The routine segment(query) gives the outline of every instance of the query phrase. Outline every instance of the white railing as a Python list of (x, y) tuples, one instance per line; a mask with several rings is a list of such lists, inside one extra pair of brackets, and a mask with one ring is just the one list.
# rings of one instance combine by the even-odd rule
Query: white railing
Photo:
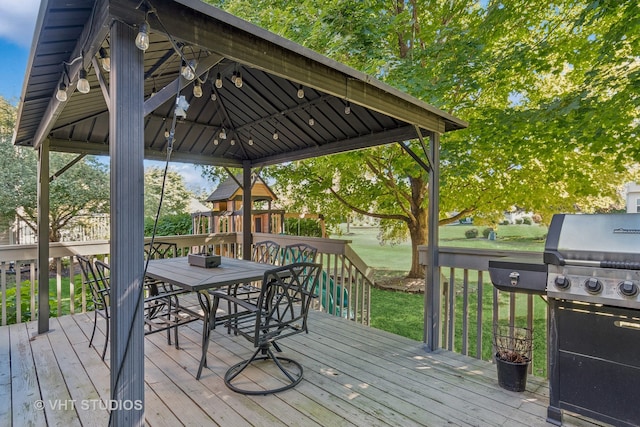
[[(318, 261), (324, 265), (323, 280), (318, 308), (333, 315), (345, 317), (363, 324), (369, 325), (371, 277), (371, 272), (349, 246), (349, 241), (266, 234), (254, 234), (253, 241), (273, 240), (284, 246), (293, 243), (303, 242), (318, 248)], [(37, 275), (36, 268), (37, 245), (0, 245), (0, 324), (5, 325), (35, 319), (37, 314)], [(109, 241), (99, 241), (50, 243), (50, 315), (54, 317), (67, 313), (85, 312), (92, 309), (89, 290), (84, 288), (75, 256), (80, 255), (109, 258)], [(232, 232), (208, 235), (158, 236), (155, 241), (177, 243), (181, 256), (206, 249), (225, 256), (236, 257), (242, 253), (241, 235)], [(22, 284), (16, 288), (16, 283)]]

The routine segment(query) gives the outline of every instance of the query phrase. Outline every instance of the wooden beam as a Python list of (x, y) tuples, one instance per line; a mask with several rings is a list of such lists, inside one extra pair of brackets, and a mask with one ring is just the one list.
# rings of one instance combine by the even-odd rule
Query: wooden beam
[(85, 154), (80, 154), (55, 173), (49, 178), (49, 182), (53, 182), (56, 178), (60, 176), (70, 168), (86, 156)]
[(38, 261), (37, 259), (38, 271), (38, 333), (41, 334), (49, 331), (49, 317), (50, 313), (49, 300), (49, 212), (50, 209), (49, 194), (50, 189), (49, 184), (49, 147), (46, 141), (38, 146), (38, 176), (37, 197), (38, 209), (37, 207), (38, 222), (37, 226), (38, 236)]

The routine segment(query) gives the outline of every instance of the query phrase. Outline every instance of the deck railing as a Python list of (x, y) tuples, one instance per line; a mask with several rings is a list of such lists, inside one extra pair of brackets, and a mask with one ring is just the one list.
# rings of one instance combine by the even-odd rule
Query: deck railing
[[(334, 315), (343, 317), (369, 325), (371, 272), (349, 246), (349, 241), (266, 234), (255, 234), (253, 240), (275, 240), (283, 246), (293, 243), (303, 242), (318, 248), (318, 261), (324, 265), (324, 271), (320, 299), (316, 308)], [(0, 323), (4, 325), (35, 319), (37, 314), (37, 277), (36, 267), (37, 245), (0, 245)], [(55, 291), (50, 291), (50, 316), (57, 316), (63, 313), (77, 313), (93, 309), (87, 289), (75, 283), (82, 283), (75, 255), (109, 257), (109, 241), (98, 241), (50, 243), (50, 278), (56, 282)], [(241, 235), (233, 232), (209, 235), (157, 236), (156, 241), (176, 243), (182, 256), (206, 249), (225, 256), (236, 257), (242, 253)], [(23, 284), (16, 288), (16, 283)]]
[[(544, 357), (533, 358), (530, 368), (535, 375), (543, 375), (546, 371), (547, 362), (546, 357), (547, 308), (546, 301), (538, 296), (500, 292), (491, 283), (488, 271), (488, 260), (502, 257), (529, 258), (542, 255), (536, 252), (483, 250), (446, 247), (439, 247), (439, 257), (441, 289), (440, 296), (440, 343), (442, 348), (485, 360), (492, 360), (494, 351), (493, 346), (486, 343), (493, 343), (493, 325), (499, 322), (534, 329), (534, 345), (546, 347), (536, 353)], [(426, 254), (426, 247), (419, 247), (421, 264), (425, 266)]]

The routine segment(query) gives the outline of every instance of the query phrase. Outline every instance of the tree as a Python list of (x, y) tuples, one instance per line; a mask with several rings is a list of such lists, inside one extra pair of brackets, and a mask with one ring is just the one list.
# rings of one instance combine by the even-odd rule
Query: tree
[[(0, 215), (5, 225), (13, 221), (17, 215), (22, 220), (35, 232), (37, 231), (37, 161), (36, 152), (32, 149), (12, 146), (11, 141), (15, 119), (15, 108), (0, 97), (0, 106), (2, 113), (2, 138), (0, 142), (0, 204)], [(49, 241), (60, 241), (61, 231), (75, 218), (82, 214), (104, 213), (109, 211), (109, 180), (106, 166), (93, 157), (85, 157), (51, 181), (50, 188), (50, 205), (49, 218), (50, 222)], [(50, 169), (53, 176), (71, 162), (77, 156), (63, 153), (50, 153)]]
[[(175, 215), (188, 213), (189, 202), (192, 195), (186, 188), (183, 177), (178, 173), (168, 169), (166, 178), (165, 187), (160, 216)], [(144, 179), (145, 186), (144, 199), (144, 211), (145, 219), (154, 219), (157, 214), (162, 189), (164, 170), (157, 167), (150, 167), (145, 170)]]
[[(637, 2), (562, 1), (551, 3), (542, 0), (503, 2), (404, 0), (390, 2), (379, 0), (352, 1), (308, 0), (296, 3), (235, 0), (214, 2), (254, 22), (377, 77), (429, 103), (470, 121), (469, 129), (443, 135), (441, 142), (441, 224), (449, 223), (464, 214), (490, 223), (513, 205), (540, 213), (547, 222), (553, 212), (593, 211), (602, 199), (619, 200), (618, 189), (624, 181), (639, 178), (629, 173), (640, 159), (638, 139), (640, 70), (640, 11)], [(426, 242), (427, 175), (396, 146), (390, 146), (288, 164), (273, 171), (278, 186), (294, 192), (313, 210), (319, 208), (328, 220), (343, 214), (345, 208), (382, 219), (383, 238), (392, 241), (410, 236), (413, 247)], [(410, 276), (422, 277), (415, 250)]]

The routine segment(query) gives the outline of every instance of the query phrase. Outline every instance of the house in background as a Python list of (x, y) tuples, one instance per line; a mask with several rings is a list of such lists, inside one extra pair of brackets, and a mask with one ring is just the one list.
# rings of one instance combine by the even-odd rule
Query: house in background
[(626, 203), (627, 213), (640, 213), (640, 184), (634, 183), (629, 183), (626, 187), (627, 192), (626, 199)]
[[(229, 178), (220, 184), (204, 202), (211, 203), (211, 209), (203, 212), (192, 212), (193, 234), (201, 234), (236, 232), (242, 232), (242, 218), (243, 214), (242, 205), (243, 190), (240, 182), (242, 178), (241, 174)], [(252, 175), (251, 199), (252, 207), (252, 233), (283, 233), (284, 227), (285, 210), (272, 209), (272, 203), (277, 197), (264, 181), (257, 175)]]

